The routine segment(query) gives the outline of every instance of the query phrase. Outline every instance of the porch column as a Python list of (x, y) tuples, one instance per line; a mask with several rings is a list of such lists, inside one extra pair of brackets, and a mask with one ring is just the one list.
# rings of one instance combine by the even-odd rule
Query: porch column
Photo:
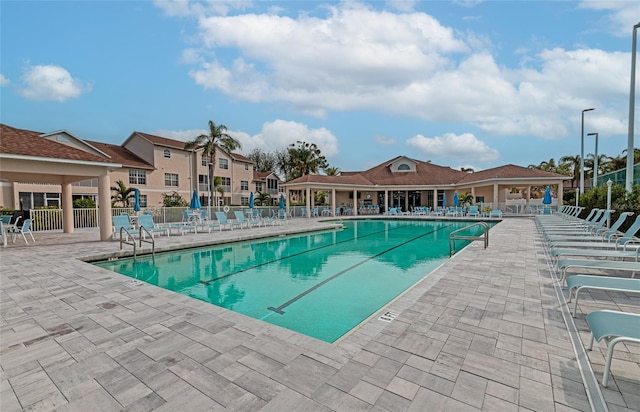
[(437, 188), (433, 190), (433, 202), (432, 209), (434, 212), (437, 208), (438, 204), (438, 192)]
[(557, 198), (558, 196), (558, 207), (563, 205), (563, 182), (559, 182), (561, 183), (558, 183)]
[(62, 185), (62, 193), (61, 204), (63, 216), (63, 233), (74, 233), (74, 219), (73, 210), (72, 189), (72, 185), (69, 183)]
[(384, 207), (385, 213), (387, 213), (388, 215), (389, 205), (389, 193), (387, 189), (385, 189), (384, 194)]
[(335, 217), (336, 215), (335, 213), (336, 209), (336, 191), (334, 187), (331, 191), (331, 209), (332, 207), (331, 214)]
[(408, 201), (409, 195), (409, 190), (406, 190), (405, 193), (405, 200), (404, 211), (407, 212), (409, 211), (409, 199)]
[(358, 215), (358, 210), (359, 208), (357, 196), (357, 189), (354, 189), (353, 194), (353, 200), (354, 198), (353, 205), (353, 215), (356, 216)]
[(101, 241), (107, 241), (112, 239), (112, 210), (110, 200), (110, 177), (106, 172), (105, 175), (100, 176), (98, 179), (98, 200), (99, 210), (98, 208), (99, 216), (100, 238)]
[(492, 206), (494, 210), (495, 209), (499, 208), (498, 205), (499, 194), (498, 190), (499, 188), (497, 183), (494, 183), (493, 186), (493, 202)]
[(285, 189), (285, 197), (286, 201), (285, 203), (286, 211), (286, 215), (292, 217), (290, 214), (290, 195), (289, 190), (286, 186)]
[(526, 192), (527, 190), (526, 201), (527, 209), (529, 212), (530, 208), (531, 192), (531, 186), (527, 186)]
[(472, 203), (474, 205), (476, 204), (475, 187), (473, 186), (472, 185), (471, 189)]
[(310, 218), (311, 208), (310, 204), (311, 200), (311, 191), (310, 187), (307, 187), (306, 190), (306, 200), (305, 204), (306, 210), (306, 214), (307, 218)]

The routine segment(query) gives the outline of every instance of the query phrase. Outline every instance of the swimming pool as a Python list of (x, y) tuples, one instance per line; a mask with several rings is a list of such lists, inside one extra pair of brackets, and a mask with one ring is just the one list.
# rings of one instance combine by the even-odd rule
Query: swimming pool
[(449, 258), (448, 233), (469, 225), (469, 222), (451, 221), (385, 220), (345, 220), (343, 230), (317, 232), (175, 251), (131, 259), (94, 263), (100, 267), (192, 297), (329, 342), (335, 341), (428, 274)]

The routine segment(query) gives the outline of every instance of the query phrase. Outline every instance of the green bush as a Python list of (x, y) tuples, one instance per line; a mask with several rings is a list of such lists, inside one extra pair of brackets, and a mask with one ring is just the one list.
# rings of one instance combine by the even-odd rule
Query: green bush
[(96, 204), (94, 200), (90, 198), (79, 198), (81, 199), (76, 199), (73, 203), (73, 207), (76, 208), (96, 208)]

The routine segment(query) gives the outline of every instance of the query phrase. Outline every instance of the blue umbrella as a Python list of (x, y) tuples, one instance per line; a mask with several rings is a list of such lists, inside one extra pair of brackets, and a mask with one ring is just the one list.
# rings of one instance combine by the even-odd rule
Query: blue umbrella
[(254, 196), (253, 192), (250, 193), (249, 202), (249, 208), (253, 209), (254, 207)]
[(552, 199), (550, 187), (548, 185), (545, 190), (545, 191), (542, 203), (547, 205), (552, 203)]
[(201, 203), (199, 198), (197, 189), (194, 189), (190, 203), (190, 209), (201, 209)]
[(140, 200), (139, 189), (136, 188), (134, 192), (134, 204), (133, 209), (135, 212), (139, 212), (141, 209), (140, 204)]
[(459, 206), (459, 200), (458, 193), (456, 192), (454, 192), (453, 199), (453, 205), (455, 206)]
[(285, 209), (285, 201), (283, 193), (282, 195), (281, 193), (279, 201), (279, 205), (280, 209)]
[(442, 202), (442, 207), (446, 207), (446, 193), (443, 193)]

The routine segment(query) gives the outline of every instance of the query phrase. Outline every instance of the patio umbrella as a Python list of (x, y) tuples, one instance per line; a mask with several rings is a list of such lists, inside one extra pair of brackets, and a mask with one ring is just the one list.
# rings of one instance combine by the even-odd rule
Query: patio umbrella
[(454, 192), (453, 199), (453, 205), (455, 206), (459, 206), (459, 200), (458, 193), (456, 192)]
[(282, 195), (281, 193), (279, 201), (279, 205), (280, 209), (285, 209), (285, 201), (283, 193)]
[(190, 203), (190, 209), (201, 209), (201, 202), (200, 202), (197, 189), (194, 189)]
[(443, 193), (442, 202), (442, 207), (446, 207), (446, 193)]
[(248, 204), (250, 209), (253, 209), (254, 207), (254, 195), (252, 191), (250, 194), (249, 200), (249, 204)]
[(140, 200), (139, 189), (136, 188), (134, 192), (134, 204), (133, 209), (135, 212), (139, 212), (141, 209), (140, 204)]
[(545, 190), (545, 191), (542, 203), (546, 205), (548, 205), (552, 203), (552, 200), (551, 191), (549, 186), (547, 186)]

